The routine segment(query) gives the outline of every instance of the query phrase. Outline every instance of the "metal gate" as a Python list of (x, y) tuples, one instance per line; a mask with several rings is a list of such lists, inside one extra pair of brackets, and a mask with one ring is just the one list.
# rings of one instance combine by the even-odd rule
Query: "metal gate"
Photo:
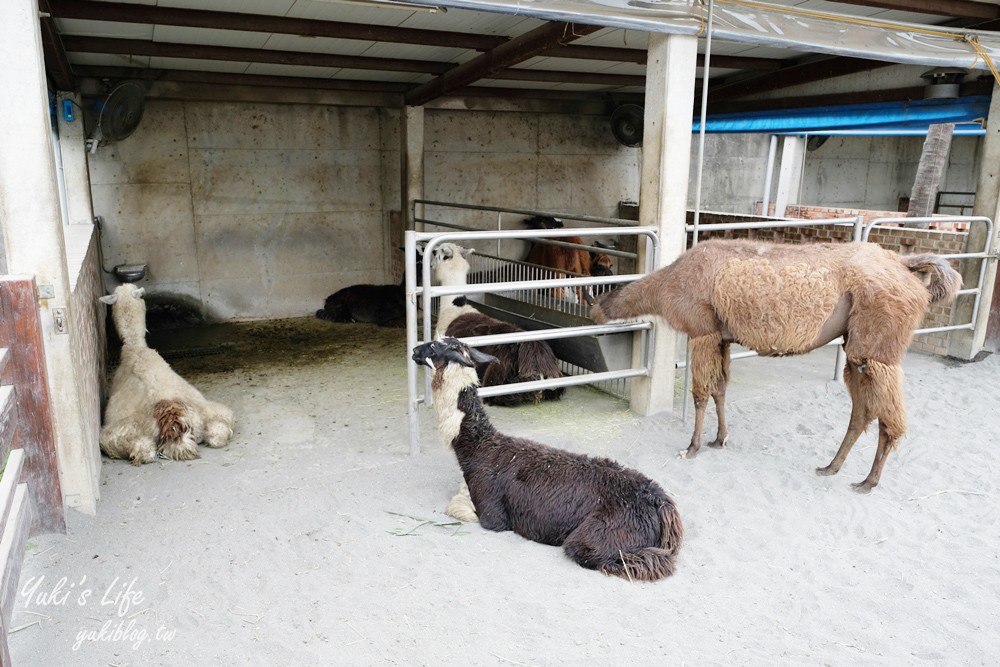
[[(525, 230), (425, 232), (409, 231), (405, 232), (408, 392), (408, 410), (411, 455), (420, 452), (418, 406), (430, 403), (429, 377), (425, 377), (422, 394), (418, 388), (418, 367), (409, 357), (409, 351), (421, 343), (432, 339), (433, 300), (441, 296), (480, 293), (538, 292), (558, 288), (574, 288), (627, 283), (642, 277), (654, 266), (659, 244), (653, 227), (615, 226), (603, 227)], [(429, 257), (440, 244), (448, 242), (465, 243), (519, 239), (542, 242), (546, 239), (556, 239), (574, 236), (589, 238), (610, 235), (626, 237), (644, 237), (647, 241), (645, 272), (610, 276), (588, 277), (533, 277), (529, 279), (496, 281), (460, 286), (432, 286), (430, 261), (422, 264), (421, 287), (417, 285), (417, 247), (422, 243), (424, 255)], [(592, 337), (632, 332), (643, 332), (641, 362), (626, 369), (610, 370), (537, 381), (480, 388), (479, 395), (485, 397), (556, 387), (579, 385), (648, 375), (651, 339), (646, 333), (654, 326), (647, 321), (615, 324), (564, 326), (489, 336), (468, 337), (461, 340), (472, 346), (490, 345), (540, 340), (550, 341), (578, 337)], [(432, 202), (438, 206), (526, 215), (548, 215), (570, 220), (604, 221), (598, 218), (566, 214), (462, 205)], [(433, 223), (446, 227), (457, 227), (449, 223)], [(418, 315), (418, 301), (423, 313)], [(434, 221), (422, 219), (425, 224)]]

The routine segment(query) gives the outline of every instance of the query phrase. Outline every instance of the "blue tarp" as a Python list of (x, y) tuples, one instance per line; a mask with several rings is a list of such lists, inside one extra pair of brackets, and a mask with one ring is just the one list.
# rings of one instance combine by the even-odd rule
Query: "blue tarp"
[[(819, 107), (813, 108), (713, 115), (707, 118), (706, 127), (707, 133), (759, 133), (782, 134), (855, 134), (862, 135), (925, 134), (929, 124), (948, 123), (968, 124), (956, 126), (956, 134), (982, 134), (982, 123), (988, 115), (990, 96), (970, 96), (956, 99), (940, 99)], [(695, 120), (692, 131), (699, 132), (701, 121)]]

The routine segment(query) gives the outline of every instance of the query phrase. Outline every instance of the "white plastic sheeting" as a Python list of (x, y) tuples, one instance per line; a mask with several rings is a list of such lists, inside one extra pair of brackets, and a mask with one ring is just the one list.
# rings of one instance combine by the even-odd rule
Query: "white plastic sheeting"
[[(860, 57), (888, 62), (934, 66), (954, 66), (970, 69), (991, 69), (986, 60), (1000, 61), (1000, 37), (995, 33), (952, 29), (923, 24), (889, 23), (868, 18), (802, 9), (794, 6), (763, 3), (755, 0), (714, 0), (713, 36), (717, 39), (842, 56)], [(709, 3), (689, 0), (407, 0), (412, 4), (426, 5), (528, 16), (547, 20), (571, 22), (660, 33), (699, 34), (705, 31)]]

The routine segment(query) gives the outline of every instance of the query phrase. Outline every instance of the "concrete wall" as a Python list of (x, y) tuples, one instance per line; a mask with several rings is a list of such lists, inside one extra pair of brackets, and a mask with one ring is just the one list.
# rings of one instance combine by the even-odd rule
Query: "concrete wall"
[[(821, 147), (806, 152), (799, 203), (831, 207), (897, 211), (900, 197), (909, 197), (924, 142), (924, 137), (830, 137)], [(770, 135), (707, 135), (702, 188), (702, 210), (751, 215), (763, 195)], [(980, 137), (960, 136), (953, 139), (949, 162), (940, 191), (975, 192), (982, 141)], [(770, 205), (774, 204), (781, 158), (780, 143), (774, 165)], [(689, 208), (694, 206), (696, 156), (692, 156)]]
[(99, 149), (90, 162), (95, 214), (103, 218), (106, 263), (110, 266), (130, 261), (149, 264), (146, 286), (153, 292), (183, 295), (202, 303), (208, 317), (225, 320), (306, 315), (320, 307), (324, 296), (344, 285), (381, 280), (384, 272), (384, 250), (387, 225), (383, 199), (382, 115), (376, 109), (290, 105), (150, 102), (138, 131), (126, 140)]
[[(201, 302), (207, 317), (224, 320), (311, 315), (331, 292), (354, 283), (391, 281), (390, 212), (400, 207), (399, 111), (357, 107), (149, 101), (140, 127), (129, 139), (97, 149), (90, 166), (95, 215), (102, 216), (106, 265), (142, 262), (150, 265), (145, 283), (152, 293), (171, 293)], [(618, 200), (638, 198), (639, 150), (620, 147), (611, 136), (606, 118), (531, 114), (428, 110), (426, 114), (426, 197), (468, 203), (614, 216)]]
[[(754, 204), (760, 201), (763, 195), (770, 142), (770, 134), (706, 134), (702, 179), (701, 209), (727, 213), (749, 214), (754, 211)], [(688, 208), (693, 209), (695, 205), (697, 159), (699, 136), (693, 136), (689, 186)], [(773, 182), (776, 187), (780, 152), (779, 144), (774, 171)], [(774, 197), (773, 191), (770, 200), (773, 205)]]
[[(884, 210), (898, 210), (899, 197), (909, 197), (913, 184), (924, 141), (924, 137), (832, 137), (815, 151), (807, 151), (800, 202), (832, 207)], [(976, 190), (978, 171), (977, 165), (983, 141), (980, 137), (959, 136), (953, 138), (949, 163), (939, 190), (972, 192)]]

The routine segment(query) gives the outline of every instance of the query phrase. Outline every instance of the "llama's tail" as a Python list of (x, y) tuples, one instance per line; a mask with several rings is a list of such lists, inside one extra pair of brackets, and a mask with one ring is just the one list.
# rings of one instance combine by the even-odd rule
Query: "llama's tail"
[(683, 539), (683, 525), (674, 503), (668, 498), (660, 507), (661, 537), (659, 546), (642, 548), (634, 551), (620, 552), (618, 560), (602, 568), (603, 573), (639, 581), (654, 581), (674, 574), (676, 558)]
[(158, 434), (157, 448), (165, 457), (180, 460), (188, 460), (199, 457), (193, 433), (194, 429), (191, 423), (191, 407), (181, 401), (172, 399), (158, 401), (153, 407), (153, 412)]
[(962, 275), (952, 267), (944, 257), (931, 254), (921, 254), (902, 257), (903, 263), (910, 271), (919, 275), (929, 291), (931, 303), (948, 302), (953, 300), (962, 286)]

